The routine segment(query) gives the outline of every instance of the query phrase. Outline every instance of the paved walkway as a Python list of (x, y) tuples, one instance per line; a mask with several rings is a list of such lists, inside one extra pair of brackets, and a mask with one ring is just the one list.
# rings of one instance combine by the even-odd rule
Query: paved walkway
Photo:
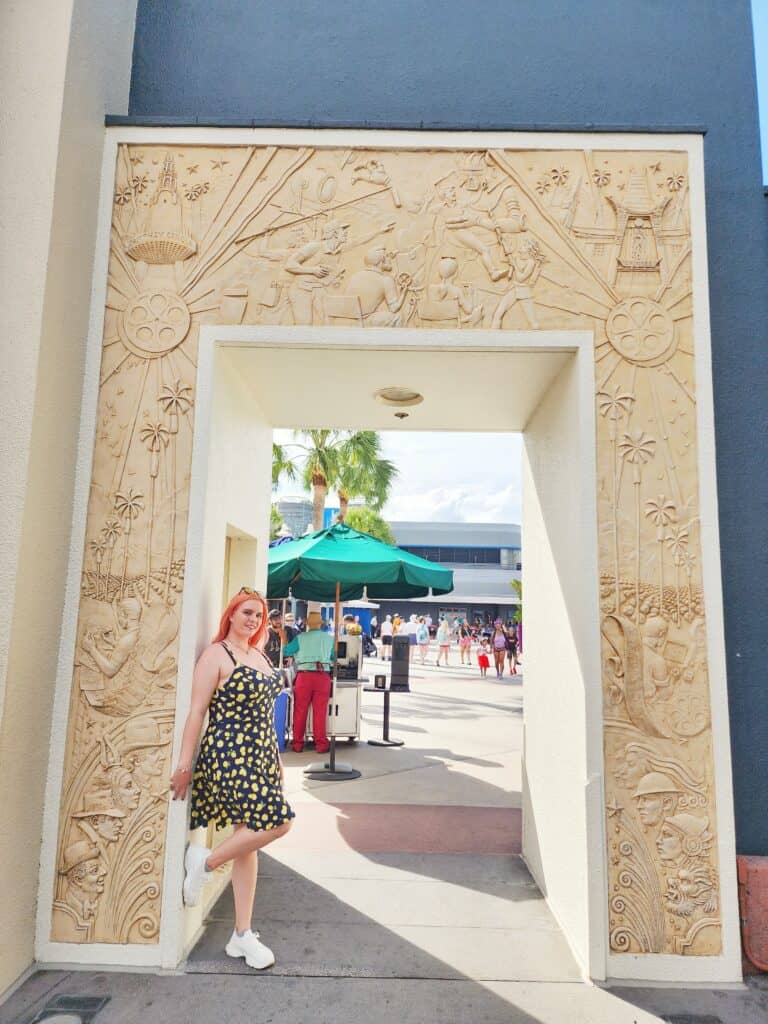
[[(553, 917), (519, 857), (522, 679), (480, 679), (478, 669), (420, 667), (412, 666), (411, 694), (392, 695), (391, 734), (407, 742), (401, 749), (339, 744), (339, 758), (353, 761), (363, 777), (349, 782), (308, 782), (302, 769), (316, 754), (286, 755), (286, 785), (298, 818), (289, 836), (262, 853), (254, 924), (277, 955), (277, 964), (262, 976), (222, 954), (233, 920), (229, 889), (220, 899), (182, 976), (40, 972), (0, 1012), (0, 1024), (31, 1020), (48, 999), (65, 994), (109, 995), (112, 999), (96, 1016), (96, 1024), (139, 1022), (289, 1022), (293, 1024), (384, 1024), (647, 1024), (675, 1018), (697, 1024), (757, 1024), (768, 1019), (768, 985), (726, 992), (645, 990), (604, 991), (584, 983)], [(363, 740), (382, 735), (382, 697), (364, 693)]]

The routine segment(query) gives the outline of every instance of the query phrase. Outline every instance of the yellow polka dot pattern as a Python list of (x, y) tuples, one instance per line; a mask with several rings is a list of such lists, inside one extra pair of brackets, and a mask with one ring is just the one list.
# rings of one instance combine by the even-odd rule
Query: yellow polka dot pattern
[(267, 675), (250, 666), (237, 665), (227, 680), (215, 691), (209, 707), (209, 721), (203, 737), (193, 776), (191, 808), (191, 829), (215, 822), (217, 829), (241, 822), (257, 832), (277, 827), (296, 816), (284, 798), (280, 781), (276, 736), (274, 726), (274, 704), (282, 689), (282, 678), (278, 669)]

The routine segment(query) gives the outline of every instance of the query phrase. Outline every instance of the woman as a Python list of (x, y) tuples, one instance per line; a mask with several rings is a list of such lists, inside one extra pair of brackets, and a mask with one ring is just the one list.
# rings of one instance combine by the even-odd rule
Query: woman
[(442, 658), (444, 658), (444, 663), (447, 668), (448, 664), (448, 657), (451, 639), (449, 626), (447, 621), (444, 617), (440, 622), (437, 632), (438, 649), (437, 664), (439, 666)]
[(518, 642), (517, 633), (514, 624), (509, 624), (507, 632), (507, 656), (509, 664), (510, 675), (513, 676), (517, 675), (518, 663)]
[(259, 648), (265, 639), (267, 608), (262, 595), (243, 587), (226, 607), (216, 636), (200, 657), (194, 670), (190, 710), (185, 724), (178, 764), (170, 780), (173, 799), (185, 799), (192, 772), (192, 759), (205, 715), (209, 716), (192, 779), (191, 829), (215, 822), (217, 829), (232, 824), (235, 832), (213, 851), (191, 844), (185, 854), (184, 902), (189, 906), (197, 905), (202, 889), (219, 866), (231, 861), (236, 925), (225, 951), (230, 957), (243, 957), (250, 967), (261, 970), (274, 964), (274, 955), (250, 928), (257, 874), (257, 851), (287, 833), (294, 815), (283, 794), (283, 769), (279, 756), (273, 720), (275, 699), (282, 690), (282, 678)]
[(418, 644), (421, 657), (421, 661), (422, 665), (426, 663), (426, 657), (429, 645), (429, 631), (424, 616), (420, 616), (418, 620), (416, 635), (416, 639)]
[(459, 619), (458, 632), (458, 639), (461, 664), (471, 665), (471, 632), (467, 624), (463, 619)]
[(497, 679), (503, 678), (505, 660), (507, 645), (507, 635), (501, 620), (497, 619), (494, 623), (494, 630), (491, 636), (490, 645), (493, 653)]

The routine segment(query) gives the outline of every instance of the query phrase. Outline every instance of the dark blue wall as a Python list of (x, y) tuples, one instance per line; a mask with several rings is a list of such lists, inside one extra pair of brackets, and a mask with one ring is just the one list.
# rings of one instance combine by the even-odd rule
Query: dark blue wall
[(584, 129), (623, 127), (645, 130), (698, 128), (704, 129), (722, 555), (738, 840), (740, 852), (768, 854), (768, 680), (765, 615), (768, 603), (765, 525), (768, 521), (768, 285), (768, 204), (762, 189), (749, 0), (478, 0), (206, 0), (139, 0), (130, 113), (137, 122), (491, 129), (553, 127)]

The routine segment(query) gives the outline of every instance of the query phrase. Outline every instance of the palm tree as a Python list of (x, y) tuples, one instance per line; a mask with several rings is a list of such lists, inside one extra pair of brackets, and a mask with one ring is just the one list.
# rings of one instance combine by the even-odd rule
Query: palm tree
[(613, 485), (612, 490), (613, 520), (613, 537), (615, 580), (615, 610), (618, 614), (620, 600), (619, 567), (618, 508), (618, 499), (619, 479), (617, 449), (617, 428), (618, 420), (623, 416), (629, 416), (635, 396), (627, 392), (622, 392), (618, 384), (612, 393), (603, 391), (597, 395), (599, 413), (607, 419), (612, 450)]
[(107, 543), (103, 534), (96, 540), (91, 541), (89, 546), (95, 558), (97, 569), (96, 594), (96, 600), (100, 595), (101, 571), (101, 565), (105, 554), (107, 550)]
[(149, 601), (152, 545), (152, 532), (155, 513), (155, 500), (156, 482), (159, 471), (159, 454), (162, 448), (167, 448), (170, 438), (170, 432), (164, 424), (147, 422), (140, 434), (140, 438), (145, 444), (150, 455), (150, 478), (151, 482), (150, 505), (150, 515), (148, 529), (147, 551), (145, 579), (145, 598)]
[(106, 542), (109, 554), (108, 555), (105, 591), (105, 596), (109, 599), (109, 593), (113, 555), (116, 542), (119, 536), (122, 532), (122, 527), (118, 519), (112, 517), (107, 520), (101, 534)]
[(633, 485), (635, 489), (636, 501), (636, 555), (635, 578), (635, 618), (639, 617), (640, 556), (641, 499), (640, 493), (642, 466), (653, 458), (656, 443), (655, 439), (645, 434), (641, 429), (635, 432), (625, 434), (621, 443), (618, 447), (621, 457), (633, 466)]
[(124, 595), (130, 536), (133, 522), (144, 508), (143, 493), (134, 492), (132, 488), (125, 493), (117, 493), (115, 499), (115, 508), (117, 512), (125, 522), (124, 537), (124, 557), (121, 578), (120, 593), (121, 599)]
[(677, 512), (674, 502), (668, 500), (660, 494), (657, 500), (647, 500), (645, 506), (645, 514), (654, 524), (657, 528), (657, 540), (659, 544), (659, 614), (663, 614), (664, 590), (663, 555), (663, 550), (665, 534), (665, 528), (676, 520)]
[(687, 527), (679, 526), (672, 526), (669, 533), (666, 537), (666, 545), (672, 552), (675, 569), (676, 611), (676, 623), (680, 623), (681, 615), (679, 573), (688, 546), (689, 532)]
[(168, 557), (165, 586), (165, 596), (167, 601), (170, 586), (170, 579), (175, 543), (176, 509), (176, 437), (178, 433), (180, 416), (189, 411), (193, 403), (193, 389), (189, 386), (184, 385), (180, 379), (176, 379), (173, 384), (166, 384), (162, 386), (158, 400), (169, 418), (169, 424), (168, 431), (172, 438), (170, 479), (171, 501)]
[(695, 555), (686, 548), (681, 554), (680, 559), (680, 563), (684, 569), (687, 577), (688, 599), (688, 612), (691, 617), (693, 614), (692, 588), (691, 579), (696, 560)]
[[(370, 496), (372, 507), (379, 508), (385, 502), (396, 470), (393, 464), (379, 458), (380, 445), (378, 437), (371, 431), (350, 431), (326, 430), (294, 431), (295, 441), (285, 446), (273, 444), (272, 481), (275, 486), (283, 475), (293, 480), (300, 473), (305, 489), (311, 491), (313, 506), (313, 529), (318, 530), (323, 526), (325, 501), (329, 490), (337, 489), (345, 511), (351, 496)], [(295, 457), (288, 453), (289, 448), (298, 449)]]
[(355, 432), (344, 442), (340, 451), (340, 461), (337, 484), (340, 505), (339, 522), (345, 522), (350, 498), (361, 498), (375, 511), (379, 511), (386, 501), (398, 471), (393, 462), (381, 457), (381, 443), (379, 435), (375, 431), (364, 430)]

